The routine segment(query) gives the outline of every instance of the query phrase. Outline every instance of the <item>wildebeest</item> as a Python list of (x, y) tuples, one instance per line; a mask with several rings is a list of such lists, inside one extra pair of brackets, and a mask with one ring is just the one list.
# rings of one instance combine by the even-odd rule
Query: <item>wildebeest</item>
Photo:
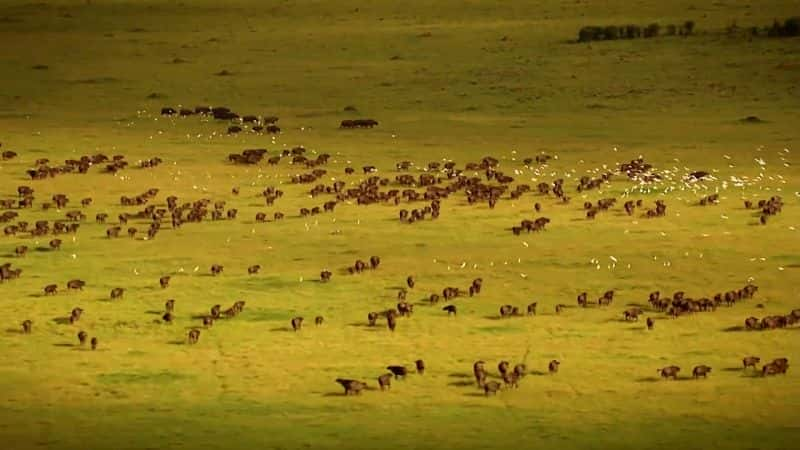
[(527, 306), (527, 314), (530, 315), (536, 315), (536, 309), (538, 302), (533, 302)]
[(108, 238), (111, 238), (118, 237), (121, 230), (121, 227), (117, 226), (113, 226), (115, 227), (108, 228), (106, 232)]
[(635, 308), (630, 308), (624, 311), (623, 313), (623, 317), (625, 321), (638, 321), (638, 319), (639, 315), (643, 313), (642, 309), (637, 307), (633, 307)]
[(214, 318), (210, 316), (206, 316), (204, 317), (203, 318), (203, 326), (206, 328), (208, 328), (212, 326), (214, 321)]
[(110, 299), (117, 299), (122, 298), (124, 292), (124, 288), (113, 288), (110, 293)]
[(174, 310), (175, 300), (173, 299), (168, 299), (165, 303), (165, 311), (168, 312), (173, 312)]
[(500, 316), (503, 317), (510, 317), (513, 315), (516, 308), (511, 305), (504, 305), (500, 307)]
[(331, 278), (332, 274), (330, 271), (326, 270), (325, 270), (321, 272), (320, 277), (322, 282), (328, 282)]
[(160, 285), (162, 289), (167, 288), (169, 285), (171, 278), (170, 276), (162, 276), (159, 280)]
[(392, 374), (390, 373), (385, 373), (387, 374), (383, 374), (378, 377), (378, 382), (381, 390), (389, 389), (391, 385)]
[(51, 284), (44, 287), (44, 291), (45, 295), (54, 295), (56, 294), (58, 289), (56, 284)]
[(490, 381), (483, 384), (484, 390), (486, 396), (489, 396), (490, 393), (496, 395), (498, 390), (500, 390), (501, 386), (498, 382), (494, 381)]
[(162, 316), (162, 320), (167, 323), (171, 324), (174, 318), (174, 315), (170, 312), (165, 312)]
[(399, 314), (401, 317), (406, 316), (411, 316), (413, 312), (413, 305), (407, 302), (401, 302), (397, 304), (397, 310)]
[(512, 388), (510, 387), (518, 388), (518, 382), (519, 376), (514, 372), (507, 372), (502, 375), (502, 378), (504, 382), (507, 387)]
[(406, 281), (409, 288), (414, 288), (415, 282), (415, 280), (413, 276), (408, 276)]
[(324, 320), (323, 316), (316, 316), (315, 319), (315, 324), (316, 326), (320, 326), (322, 325)]
[(221, 305), (217, 304), (212, 307), (210, 311), (211, 317), (215, 319), (219, 319), (220, 317), (221, 309)]
[(372, 269), (377, 269), (380, 264), (381, 260), (379, 256), (371, 256), (370, 259), (370, 265)]
[(420, 359), (419, 359), (415, 361), (415, 363), (416, 369), (418, 374), (423, 375), (426, 367), (424, 361)]
[(186, 341), (190, 344), (194, 344), (198, 342), (200, 334), (200, 330), (195, 328), (189, 331), (188, 336), (188, 341)]
[(513, 373), (517, 375), (518, 379), (526, 375), (527, 371), (526, 365), (524, 364), (516, 364), (513, 369)]
[(32, 330), (32, 323), (34, 323), (30, 320), (26, 320), (24, 321), (23, 321), (21, 325), (22, 325), (23, 333), (26, 334), (30, 334)]
[(671, 377), (676, 380), (677, 379), (677, 375), (680, 370), (679, 366), (669, 366), (656, 370), (663, 378), (667, 379)]
[(379, 314), (375, 312), (371, 312), (369, 313), (368, 314), (368, 322), (369, 326), (375, 326), (377, 320), (379, 316)]
[(341, 385), (345, 390), (345, 395), (359, 395), (366, 387), (366, 383), (360, 381), (348, 379), (337, 378), (335, 381)]
[(79, 338), (79, 343), (81, 346), (85, 345), (86, 341), (88, 337), (88, 333), (84, 331), (79, 331), (78, 335), (77, 333), (78, 340)]
[(387, 325), (390, 330), (390, 331), (394, 332), (396, 327), (396, 319), (395, 317), (392, 313), (391, 315), (387, 315)]
[(783, 365), (778, 362), (774, 361), (766, 364), (762, 367), (762, 376), (773, 375), (783, 373), (785, 373), (788, 368), (788, 363), (787, 365)]
[(505, 374), (507, 373), (510, 366), (509, 362), (505, 361), (501, 361), (498, 365), (498, 370), (501, 375)]
[(557, 373), (559, 369), (560, 363), (558, 360), (552, 360), (548, 365), (548, 369), (550, 374), (552, 374)]
[(742, 359), (744, 369), (751, 366), (755, 369), (756, 369), (756, 364), (760, 362), (760, 358), (755, 356), (748, 356)]
[(249, 267), (248, 268), (248, 274), (251, 275), (256, 274), (260, 271), (261, 267), (260, 265), (253, 265)]
[(295, 332), (301, 329), (303, 320), (304, 320), (303, 317), (295, 317), (291, 319), (291, 325), (293, 329)]
[(556, 314), (560, 314), (566, 307), (566, 305), (562, 304), (557, 304), (555, 307), (555, 312)]
[(390, 365), (385, 368), (390, 371), (394, 376), (397, 380), (398, 379), (402, 377), (405, 378), (408, 373), (407, 369), (403, 366), (394, 365)]
[(577, 301), (578, 305), (582, 307), (586, 307), (588, 303), (587, 300), (587, 296), (588, 296), (587, 292), (583, 292), (577, 296)]
[(82, 290), (85, 285), (85, 282), (81, 280), (77, 279), (74, 279), (67, 282), (67, 288), (70, 290), (79, 289), (77, 290)]
[(649, 330), (652, 330), (654, 326), (654, 319), (648, 317), (646, 322), (648, 331)]
[(18, 245), (15, 249), (15, 254), (20, 257), (25, 256), (28, 250), (28, 247), (23, 245), (19, 246)]
[(745, 328), (748, 329), (758, 329), (759, 327), (759, 322), (757, 318), (755, 317), (748, 317), (745, 321)]
[(223, 269), (223, 266), (218, 264), (213, 264), (210, 269), (211, 274), (214, 276), (216, 276), (222, 273)]
[(473, 370), (474, 376), (478, 385), (478, 387), (482, 387), (486, 379), (487, 375), (484, 367), (485, 361), (476, 361), (473, 365)]
[(695, 378), (696, 379), (701, 376), (705, 378), (707, 378), (707, 373), (711, 373), (712, 368), (706, 365), (699, 365), (695, 367), (694, 366), (692, 374), (693, 374), (693, 378)]
[(92, 337), (91, 342), (90, 340), (91, 350), (96, 350), (97, 347), (99, 343), (99, 341), (97, 337)]
[(442, 308), (443, 311), (447, 311), (448, 312), (448, 316), (457, 314), (457, 309), (455, 305), (450, 304)]

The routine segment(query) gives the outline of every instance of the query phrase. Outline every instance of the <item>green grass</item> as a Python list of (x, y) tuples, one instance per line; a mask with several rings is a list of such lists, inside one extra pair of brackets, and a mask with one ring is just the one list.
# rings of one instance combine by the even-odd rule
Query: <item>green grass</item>
[[(762, 25), (800, 13), (793, 2), (591, 2), (247, 2), (114, 1), (91, 4), (4, 2), (0, 10), (0, 143), (21, 156), (0, 163), (0, 197), (12, 198), (23, 183), (37, 190), (34, 209), (18, 211), (25, 221), (60, 219), (65, 211), (43, 210), (38, 205), (56, 193), (67, 193), (74, 207), (83, 196), (95, 198), (77, 235), (65, 238), (61, 251), (36, 251), (51, 238), (0, 237), (0, 259), (23, 269), (22, 278), (0, 285), (4, 322), (0, 335), (0, 439), (12, 449), (275, 448), (671, 448), (790, 449), (799, 438), (800, 386), (794, 367), (784, 376), (761, 378), (740, 370), (743, 355), (799, 360), (798, 327), (766, 332), (729, 331), (750, 315), (784, 314), (800, 306), (796, 293), (800, 248), (797, 232), (800, 173), (796, 167), (800, 49), (797, 39), (745, 39), (720, 33), (735, 19), (739, 26)], [(301, 219), (297, 210), (322, 204), (332, 196), (308, 197), (309, 185), (289, 184), (289, 177), (309, 170), (288, 165), (233, 166), (225, 158), (246, 148), (267, 147), (271, 154), (297, 145), (332, 156), (321, 183), (363, 181), (360, 167), (370, 164), (393, 181), (397, 162), (455, 161), (459, 167), (491, 154), (518, 185), (564, 178), (570, 205), (532, 194), (496, 206), (468, 205), (462, 192), (443, 201), (440, 219), (408, 225), (396, 221), (400, 206), (339, 204), (335, 213)], [(141, 208), (119, 207), (119, 197), (135, 195), (159, 187), (158, 207), (172, 194), (183, 202), (208, 197), (239, 209), (238, 220), (165, 227), (155, 240), (105, 239), (105, 227), (90, 220), (101, 211), (115, 217)], [(739, 287), (751, 279), (761, 287), (755, 299), (733, 307), (673, 320), (654, 312), (655, 330), (619, 320), (627, 304), (646, 304), (648, 292), (684, 290), (695, 298)], [(459, 316), (449, 319), (439, 306), (417, 305), (413, 318), (400, 320), (396, 333), (365, 327), (367, 313), (395, 306), (397, 289), (411, 273), (418, 280), (408, 299), (416, 303), (447, 286), (466, 287), (474, 277), (485, 279), (479, 297), (457, 300)], [(129, 168), (112, 177), (99, 171), (30, 182), (24, 173), (39, 157), (58, 161), (93, 153), (122, 154), (131, 162), (159, 155), (166, 163), (154, 169)], [(197, 118), (169, 119), (157, 115), (162, 106), (226, 105), (243, 114), (278, 115), (281, 136), (225, 135), (225, 124)], [(696, 20), (697, 36), (572, 44), (581, 25), (619, 23), (679, 23)], [(487, 398), (472, 384), (471, 363), (482, 358), (494, 374), (498, 360), (523, 361), (534, 371), (544, 373), (551, 358), (562, 362), (559, 374), (526, 376), (518, 389)], [(577, 178), (641, 156), (671, 178), (648, 193), (618, 175), (599, 191), (575, 192)], [(426, 374), (394, 382), (391, 390), (343, 398), (336, 377), (376, 380), (389, 364), (410, 364), (421, 357), (429, 365)], [(668, 217), (651, 220), (620, 214), (620, 207), (585, 221), (581, 203), (627, 193), (648, 203), (664, 198)], [(203, 330), (198, 345), (184, 345), (186, 333), (214, 303), (227, 307), (239, 298), (248, 302), (242, 315)], [(763, 228), (741, 202), (779, 194), (787, 205)], [(552, 221), (545, 233), (513, 237), (509, 227), (531, 217), (537, 200)], [(661, 381), (655, 369), (678, 364), (685, 380), (698, 363), (714, 368), (707, 380)], [(615, 304), (605, 309), (574, 307), (576, 294), (588, 290), (590, 299), (616, 288)], [(497, 320), (499, 306), (507, 303), (522, 307), (539, 302), (539, 316)], [(88, 281), (84, 292), (42, 296), (42, 287), (76, 278)], [(349, 277), (340, 270), (374, 254), (383, 258), (379, 270)], [(381, 124), (372, 130), (338, 130), (341, 119), (375, 117)], [(712, 170), (717, 179), (688, 188), (679, 179), (691, 170)], [(167, 298), (176, 299), (175, 324), (156, 324)], [(96, 352), (77, 347), (78, 330), (100, 338)], [(269, 208), (258, 195), (268, 185), (286, 193)], [(285, 212), (284, 222), (254, 223), (256, 212)], [(545, 166), (524, 167), (522, 159), (543, 153), (556, 157)], [(698, 198), (719, 190), (720, 205), (695, 207)], [(62, 324), (76, 305), (86, 310), (78, 325)], [(35, 322), (31, 336), (16, 332), (24, 318)], [(305, 316), (304, 330), (291, 333), (289, 319)], [(126, 288), (123, 300), (107, 301), (113, 287)], [(205, 276), (215, 262), (226, 266), (220, 277)], [(329, 284), (315, 282), (324, 268), (335, 273)], [(24, 259), (12, 256), (17, 244), (32, 248)], [(169, 289), (159, 288), (159, 276), (173, 275)], [(263, 265), (260, 275), (247, 276), (251, 264)], [(559, 317), (553, 313), (558, 303), (570, 305)], [(326, 317), (322, 328), (312, 325), (316, 314)], [(736, 187), (730, 177), (747, 178), (746, 186)], [(765, 123), (741, 123), (752, 114)]]

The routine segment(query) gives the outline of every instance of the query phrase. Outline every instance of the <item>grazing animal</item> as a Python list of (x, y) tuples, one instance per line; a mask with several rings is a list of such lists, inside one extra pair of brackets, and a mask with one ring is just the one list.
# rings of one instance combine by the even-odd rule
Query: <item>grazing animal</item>
[(496, 395), (498, 390), (500, 390), (501, 386), (498, 382), (494, 381), (490, 381), (483, 384), (484, 391), (486, 396), (490, 396), (490, 393)]
[(165, 311), (168, 312), (173, 312), (174, 310), (175, 300), (173, 299), (168, 299), (165, 303)]
[(249, 267), (248, 268), (248, 274), (251, 275), (257, 274), (260, 271), (261, 267), (260, 265), (253, 265)]
[(473, 365), (473, 371), (478, 387), (482, 387), (487, 377), (487, 374), (484, 367), (485, 361), (476, 361)]
[(705, 378), (707, 378), (707, 374), (711, 372), (711, 367), (704, 365), (700, 365), (693, 368), (693, 372), (692, 373), (694, 378), (696, 379), (701, 376)]
[(503, 317), (509, 317), (513, 315), (514, 307), (511, 305), (502, 305), (500, 309), (500, 316)]
[(85, 282), (81, 280), (77, 279), (73, 279), (73, 280), (68, 281), (67, 286), (68, 289), (72, 290), (76, 289), (78, 290), (82, 290), (85, 285)]
[(415, 284), (415, 280), (413, 276), (408, 276), (406, 281), (409, 288), (414, 288)]
[(755, 356), (748, 356), (742, 359), (744, 369), (747, 369), (747, 367), (752, 367), (756, 370), (756, 365), (760, 362), (760, 358)]
[(78, 339), (81, 346), (84, 346), (88, 337), (88, 333), (84, 331), (79, 331), (79, 333), (77, 335)]
[(292, 319), (291, 320), (291, 324), (294, 331), (296, 332), (301, 329), (303, 320), (304, 320), (303, 317), (296, 317)]
[(552, 360), (548, 365), (548, 369), (550, 374), (552, 374), (557, 373), (559, 369), (560, 363), (558, 360)]
[(160, 285), (162, 289), (167, 288), (169, 285), (171, 278), (170, 276), (162, 276), (159, 280)]
[(394, 332), (396, 328), (396, 320), (395, 315), (391, 314), (393, 315), (387, 315), (387, 325), (390, 330), (390, 331)]
[(26, 334), (30, 334), (32, 330), (32, 321), (30, 320), (27, 320), (23, 321), (21, 325), (22, 325), (23, 333)]
[(536, 315), (536, 309), (538, 302), (536, 302), (529, 304), (527, 307), (527, 314), (530, 315)]
[(167, 312), (162, 316), (162, 320), (167, 323), (171, 324), (173, 321), (174, 317), (172, 313), (168, 312)]
[(323, 316), (319, 316), (315, 317), (315, 324), (316, 326), (320, 326), (322, 325), (324, 320)]
[(210, 311), (211, 317), (214, 319), (219, 319), (220, 317), (221, 309), (221, 305), (217, 304), (212, 307)]
[(646, 322), (647, 328), (648, 330), (652, 330), (654, 326), (654, 319), (648, 317)]
[(124, 292), (124, 288), (113, 288), (110, 294), (110, 297), (112, 300), (122, 298)]
[(53, 284), (51, 284), (44, 287), (44, 291), (45, 295), (55, 295), (57, 292), (57, 285)]
[(766, 364), (762, 367), (762, 376), (773, 375), (786, 372), (786, 367), (782, 367), (781, 365), (775, 363), (774, 361), (770, 363)]
[(755, 317), (748, 317), (745, 321), (745, 328), (748, 329), (758, 329), (759, 327), (759, 322), (757, 318)]
[(198, 342), (200, 334), (200, 330), (198, 329), (191, 329), (188, 334), (188, 343), (191, 344), (195, 344)]
[(457, 314), (457, 309), (455, 305), (450, 304), (442, 308), (443, 311), (447, 311), (448, 312), (448, 316)]
[(420, 359), (415, 361), (415, 364), (417, 371), (418, 374), (423, 375), (426, 367), (424, 361)]
[(524, 364), (517, 364), (513, 369), (513, 373), (519, 378), (521, 378), (526, 375), (527, 371), (526, 365)]
[(91, 348), (91, 350), (96, 350), (99, 343), (99, 341), (97, 337), (93, 337), (90, 342)]
[(518, 382), (519, 377), (516, 373), (512, 372), (508, 372), (504, 374), (503, 374), (502, 378), (506, 386), (510, 388), (517, 388), (519, 387)]
[(556, 314), (560, 314), (566, 307), (566, 305), (562, 304), (557, 304), (555, 307), (555, 312)]
[(371, 312), (369, 313), (368, 314), (368, 322), (369, 326), (375, 326), (377, 320), (379, 316), (379, 314), (375, 312)]
[(222, 273), (223, 269), (223, 266), (218, 264), (215, 264), (211, 266), (210, 271), (213, 276), (216, 276)]
[(321, 272), (320, 277), (322, 282), (326, 282), (330, 281), (332, 274), (330, 271), (325, 270)]
[(378, 377), (378, 383), (380, 387), (381, 390), (385, 390), (390, 388), (391, 386), (392, 373), (387, 373), (383, 374)]
[(387, 366), (386, 370), (388, 370), (394, 375), (395, 379), (404, 378), (405, 378), (408, 373), (407, 369), (403, 366), (391, 365), (393, 366)]
[(498, 371), (499, 371), (501, 375), (503, 375), (507, 373), (510, 366), (509, 362), (505, 361), (501, 361), (498, 365)]
[(668, 379), (671, 377), (675, 380), (677, 379), (677, 375), (680, 370), (679, 366), (669, 366), (656, 370), (663, 378)]
[(380, 264), (381, 260), (379, 256), (371, 256), (370, 259), (370, 265), (373, 270), (378, 268), (378, 267)]
[(203, 318), (203, 326), (206, 328), (208, 328), (212, 326), (214, 321), (214, 318), (210, 316), (206, 316), (204, 317)]
[(360, 381), (347, 379), (337, 378), (335, 381), (341, 385), (345, 390), (345, 395), (359, 395), (366, 387), (366, 383)]

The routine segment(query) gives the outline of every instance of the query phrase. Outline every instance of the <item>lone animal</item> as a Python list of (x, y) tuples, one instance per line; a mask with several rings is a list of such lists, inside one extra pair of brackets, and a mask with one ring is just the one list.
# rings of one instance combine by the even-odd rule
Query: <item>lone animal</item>
[(110, 297), (112, 300), (122, 298), (124, 292), (124, 288), (113, 288), (110, 294)]
[(420, 359), (415, 361), (415, 364), (417, 371), (418, 374), (423, 375), (426, 367), (424, 361)]
[(248, 268), (248, 274), (251, 275), (257, 274), (260, 271), (261, 267), (260, 265), (253, 265), (249, 267)]
[(222, 273), (223, 269), (223, 266), (218, 264), (215, 264), (211, 266), (210, 271), (213, 276), (216, 276)]
[(296, 317), (292, 319), (291, 318), (291, 323), (292, 327), (295, 332), (301, 329), (303, 320), (304, 320), (303, 317)]
[(408, 276), (406, 281), (409, 288), (414, 288), (415, 284), (415, 280), (413, 276)]
[(316, 326), (320, 326), (322, 325), (324, 320), (323, 316), (319, 316), (315, 317), (315, 324)]
[(389, 389), (391, 385), (391, 380), (393, 375), (390, 373), (385, 373), (387, 374), (383, 374), (378, 377), (378, 382), (381, 389), (382, 390)]
[(692, 373), (694, 378), (696, 379), (701, 376), (705, 378), (707, 378), (707, 373), (710, 373), (712, 369), (708, 366), (704, 365), (700, 365), (693, 368), (693, 372)]
[(484, 390), (486, 396), (489, 396), (490, 393), (496, 395), (501, 386), (498, 382), (494, 381), (490, 381), (483, 384)]
[(80, 331), (77, 335), (79, 342), (81, 346), (84, 346), (88, 337), (88, 333), (84, 331)]
[(548, 366), (549, 373), (552, 374), (557, 373), (559, 369), (560, 363), (558, 360), (551, 360)]
[(96, 350), (96, 349), (98, 345), (99, 341), (97, 337), (93, 337), (90, 342), (91, 348), (92, 350)]
[(170, 276), (162, 276), (159, 280), (160, 285), (162, 289), (168, 287), (170, 282), (171, 278)]
[(397, 380), (401, 377), (405, 378), (408, 372), (406, 368), (403, 366), (398, 366), (395, 365), (391, 366), (387, 366), (386, 369), (390, 371), (395, 377)]
[(32, 329), (32, 321), (30, 320), (26, 320), (22, 322), (22, 327), (24, 335), (25, 334), (30, 334)]
[(335, 381), (341, 385), (345, 390), (345, 395), (359, 395), (366, 387), (366, 383), (360, 381), (347, 379), (337, 378)]
[(456, 306), (451, 304), (452, 305), (448, 305), (442, 308), (443, 311), (447, 311), (448, 312), (448, 316), (457, 314), (457, 310)]
[(748, 356), (744, 358), (743, 359), (743, 365), (744, 369), (747, 369), (747, 367), (752, 367), (756, 370), (756, 365), (760, 362), (760, 358), (755, 356)]
[(198, 342), (200, 334), (200, 330), (198, 329), (193, 329), (189, 331), (188, 336), (188, 343), (191, 344), (195, 344)]
[(671, 377), (675, 380), (677, 379), (677, 375), (680, 370), (679, 366), (669, 366), (656, 370), (663, 378), (668, 379)]

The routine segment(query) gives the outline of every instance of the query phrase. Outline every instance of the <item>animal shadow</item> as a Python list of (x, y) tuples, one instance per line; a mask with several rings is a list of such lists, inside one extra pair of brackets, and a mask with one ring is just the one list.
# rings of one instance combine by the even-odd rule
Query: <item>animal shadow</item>
[(69, 324), (69, 318), (61, 317), (57, 317), (52, 319), (52, 321), (56, 323), (56, 324), (63, 325)]
[(464, 387), (474, 386), (477, 384), (473, 381), (461, 380), (463, 381), (456, 381), (448, 383), (449, 386)]
[(24, 334), (22, 330), (8, 328), (10, 329), (5, 329), (6, 333), (13, 334)]
[(745, 330), (746, 329), (742, 326), (732, 326), (723, 329), (720, 331), (727, 332), (740, 332)]
[(268, 331), (272, 332), (287, 332), (294, 331), (289, 327), (284, 327), (286, 326), (282, 327), (279, 327), (273, 328)]
[(56, 344), (51, 344), (55, 347), (65, 347), (70, 348), (75, 347), (75, 345), (71, 343), (54, 343)]
[(183, 340), (171, 340), (173, 341), (169, 341), (168, 344), (173, 345), (186, 345), (186, 342)]

